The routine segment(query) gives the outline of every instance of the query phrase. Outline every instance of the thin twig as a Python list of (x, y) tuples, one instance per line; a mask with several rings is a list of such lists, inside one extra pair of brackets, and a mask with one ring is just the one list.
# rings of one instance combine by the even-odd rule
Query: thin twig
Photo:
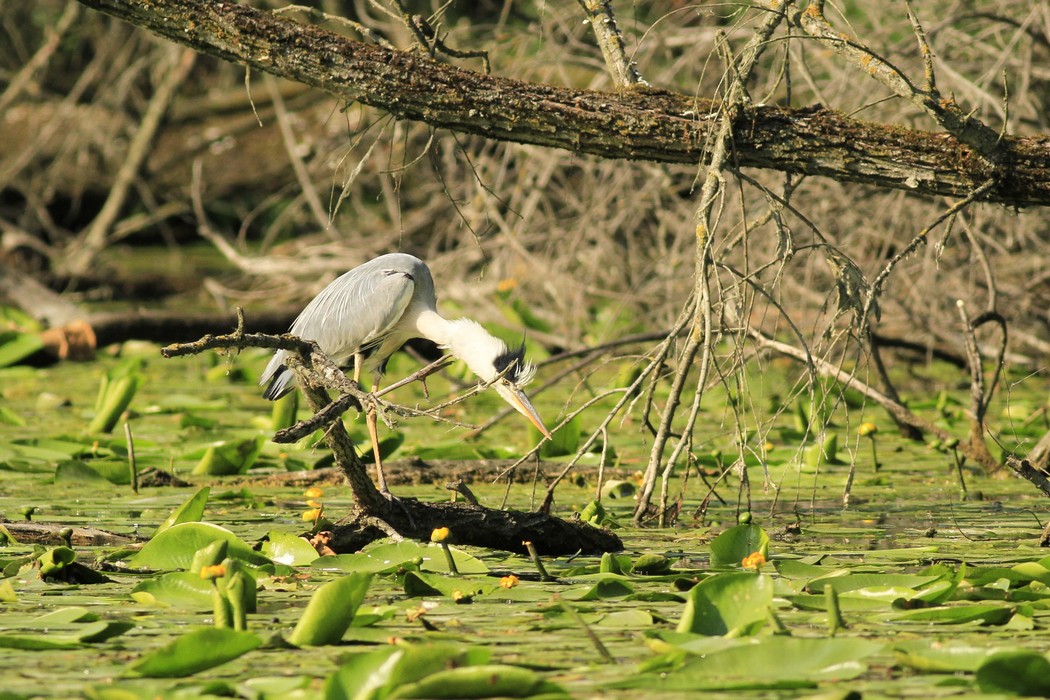
[(330, 214), (324, 207), (307, 170), (292, 128), (288, 112), (274, 76), (268, 73), (264, 77), (264, 81), (271, 98), (277, 123), (285, 146), (285, 150), (308, 207), (319, 229), (323, 231), (333, 240), (342, 240), (344, 236), (335, 224)]

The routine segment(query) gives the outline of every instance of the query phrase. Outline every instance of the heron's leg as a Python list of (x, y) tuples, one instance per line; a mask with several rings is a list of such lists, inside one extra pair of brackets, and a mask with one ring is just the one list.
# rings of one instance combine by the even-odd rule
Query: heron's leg
[[(377, 483), (381, 494), (385, 496), (390, 496), (390, 494), (382, 466), (379, 445), (376, 410), (374, 406), (369, 406), (366, 410), (366, 423), (372, 445), (375, 463)], [(378, 388), (378, 381), (371, 386), (373, 395)]]
[[(372, 445), (377, 473), (377, 480), (380, 492), (386, 496), (390, 496), (382, 468), (378, 442), (377, 417), (374, 406), (368, 406), (366, 410), (366, 424)], [(360, 353), (354, 353), (354, 366), (353, 379), (360, 387), (360, 377), (365, 357)], [(378, 388), (378, 382), (373, 382), (371, 393), (374, 394)]]

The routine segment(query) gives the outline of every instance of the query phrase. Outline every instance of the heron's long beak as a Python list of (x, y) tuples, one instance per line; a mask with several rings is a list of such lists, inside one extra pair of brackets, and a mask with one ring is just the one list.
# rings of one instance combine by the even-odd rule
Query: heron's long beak
[(513, 408), (527, 417), (530, 421), (543, 435), (547, 439), (551, 439), (551, 435), (534, 407), (523, 391), (511, 385), (498, 386), (499, 392), (503, 397)]

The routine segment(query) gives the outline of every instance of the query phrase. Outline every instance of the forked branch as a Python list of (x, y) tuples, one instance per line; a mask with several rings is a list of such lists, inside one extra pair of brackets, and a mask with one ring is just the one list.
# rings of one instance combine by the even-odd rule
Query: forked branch
[[(512, 551), (524, 551), (523, 541), (533, 542), (543, 554), (598, 553), (623, 549), (622, 543), (616, 535), (578, 520), (569, 521), (543, 514), (485, 508), (476, 504), (452, 503), (426, 503), (411, 499), (385, 498), (375, 487), (357, 453), (355, 446), (338, 417), (342, 411), (353, 405), (374, 405), (379, 400), (346, 377), (316, 345), (289, 335), (278, 336), (245, 332), (243, 313), (238, 312), (238, 328), (231, 334), (204, 337), (195, 342), (168, 346), (161, 351), (166, 358), (200, 353), (212, 349), (226, 350), (258, 347), (287, 350), (287, 365), (296, 375), (298, 384), (315, 416), (305, 422), (312, 430), (327, 423), (323, 439), (334, 455), (336, 464), (347, 479), (355, 499), (355, 506), (345, 521), (335, 527), (326, 545), (336, 552), (356, 551), (373, 540), (385, 537), (400, 537), (428, 540), (434, 528), (447, 527), (452, 532), (447, 542)], [(328, 389), (340, 392), (341, 396), (334, 402), (329, 398)], [(434, 371), (441, 363), (436, 363), (419, 372)]]

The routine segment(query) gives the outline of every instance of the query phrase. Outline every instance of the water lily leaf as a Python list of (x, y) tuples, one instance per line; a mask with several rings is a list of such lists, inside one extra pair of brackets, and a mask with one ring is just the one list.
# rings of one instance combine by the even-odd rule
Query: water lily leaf
[(591, 601), (612, 598), (618, 598), (633, 594), (635, 590), (632, 586), (617, 578), (611, 576), (600, 580), (593, 586), (580, 596), (574, 599), (580, 601)]
[(202, 579), (198, 573), (178, 571), (152, 577), (141, 582), (134, 587), (130, 594), (135, 601), (144, 605), (167, 607), (183, 607), (209, 610), (213, 604), (211, 582)]
[[(844, 595), (837, 598), (840, 612), (859, 613), (888, 610), (893, 601), (877, 598), (870, 598), (859, 596)], [(828, 601), (826, 595), (807, 595), (803, 594), (786, 596), (788, 600), (799, 610), (825, 612), (828, 608)]]
[(667, 676), (665, 683), (660, 685), (661, 689), (685, 689), (710, 687), (710, 683), (718, 679), (752, 681), (757, 683), (796, 680), (814, 681), (821, 680), (842, 680), (856, 677), (867, 670), (862, 660), (882, 650), (883, 644), (856, 638), (800, 638), (781, 636), (772, 636), (693, 658)]
[(1011, 617), (1013, 613), (1013, 607), (993, 604), (971, 604), (918, 609), (892, 614), (889, 619), (900, 621), (906, 621), (951, 624), (976, 623), (990, 625), (998, 625), (1005, 624)]
[(311, 563), (312, 567), (323, 570), (338, 571), (345, 573), (355, 573), (394, 574), (409, 570), (413, 571), (419, 570), (422, 559), (413, 560), (387, 559), (380, 557), (373, 557), (366, 553), (331, 555), (319, 557)]
[(48, 550), (42, 553), (39, 558), (40, 570), (40, 574), (42, 578), (46, 578), (60, 575), (68, 567), (75, 562), (76, 556), (75, 552), (70, 547), (60, 546)]
[(88, 433), (107, 433), (111, 432), (145, 380), (141, 372), (144, 362), (139, 358), (128, 358), (106, 372), (101, 381), (95, 405), (95, 415), (88, 427)]
[(403, 583), (406, 595), (410, 597), (441, 595), (450, 597), (457, 601), (466, 597), (491, 593), (500, 589), (499, 585), (494, 583), (484, 583), (467, 579), (462, 577), (452, 577), (435, 573), (409, 571), (405, 574)]
[(0, 406), (0, 424), (12, 425), (20, 427), (26, 425), (25, 419), (7, 406)]
[(609, 499), (628, 498), (634, 495), (637, 491), (637, 487), (633, 482), (624, 480), (609, 480), (602, 485), (601, 496)]
[[(582, 436), (582, 429), (578, 415), (552, 432), (550, 439), (543, 442), (538, 455), (542, 458), (551, 458), (575, 454), (580, 444)], [(540, 440), (542, 436), (537, 429), (530, 425), (530, 437), (533, 442)]]
[[(409, 542), (392, 543), (384, 542), (364, 548), (359, 555), (350, 555), (365, 557), (358, 559), (343, 558), (345, 554), (338, 557), (337, 565), (359, 565), (365, 568), (356, 571), (386, 571), (397, 570), (401, 565), (418, 563), (415, 568), (448, 573), (448, 562), (440, 546), (430, 543)], [(455, 561), (457, 570), (462, 574), (488, 574), (488, 568), (483, 561), (455, 547), (449, 547)], [(321, 557), (315, 565), (327, 565), (331, 557)]]
[(534, 670), (504, 665), (478, 665), (442, 670), (427, 676), (418, 682), (401, 685), (389, 698), (432, 698), (437, 699), (511, 697), (519, 698), (542, 694), (547, 697), (569, 697), (563, 688), (545, 679)]
[(244, 473), (256, 462), (262, 450), (265, 439), (263, 435), (237, 440), (219, 442), (208, 447), (198, 463), (192, 471), (193, 475), (231, 475)]
[(45, 346), (39, 335), (8, 330), (0, 331), (0, 367), (7, 367), (14, 364), (31, 355)]
[(855, 638), (797, 638), (779, 636), (742, 640), (709, 639), (697, 641), (705, 644), (687, 657), (669, 655), (663, 663), (649, 664), (643, 671), (626, 680), (612, 682), (608, 686), (619, 688), (641, 688), (651, 691), (778, 689), (810, 687), (817, 681), (851, 679), (867, 671), (864, 659), (880, 651), (882, 644)]
[(83, 645), (81, 641), (76, 635), (47, 633), (37, 634), (5, 634), (0, 634), (0, 648), (27, 650), (75, 649)]
[(760, 552), (765, 558), (768, 554), (769, 537), (761, 527), (751, 523), (731, 527), (713, 539), (710, 544), (711, 562), (712, 567), (740, 566), (743, 559), (752, 553)]
[(107, 482), (106, 478), (101, 474), (83, 461), (77, 460), (63, 460), (57, 464), (55, 471), (54, 479), (55, 483), (70, 482)]
[(984, 661), (976, 670), (975, 679), (982, 692), (1024, 696), (1050, 697), (1050, 663), (1045, 656), (1028, 650), (998, 652)]
[(849, 574), (849, 570), (844, 568), (834, 569), (793, 559), (779, 559), (772, 564), (779, 575), (785, 578), (808, 580), (824, 577)]
[(296, 676), (266, 676), (249, 678), (242, 683), (238, 684), (239, 693), (231, 693), (228, 697), (241, 697), (261, 700), (281, 698), (295, 699), (316, 698), (314, 693), (301, 693), (297, 691), (307, 691), (314, 681), (313, 677), (304, 675)]
[(211, 490), (209, 486), (204, 486), (197, 491), (177, 508), (161, 523), (153, 534), (153, 538), (173, 526), (180, 523), (201, 521)]
[(623, 555), (617, 555), (607, 552), (602, 555), (599, 567), (599, 573), (624, 574), (626, 570), (629, 570), (632, 564), (629, 556)]
[(189, 568), (197, 551), (218, 540), (225, 540), (228, 544), (228, 556), (257, 565), (272, 563), (267, 558), (254, 551), (230, 531), (210, 523), (186, 522), (174, 525), (160, 533), (148, 542), (129, 562), (132, 567), (166, 570)]
[(370, 652), (353, 654), (344, 661), (338, 670), (330, 675), (325, 682), (324, 693), (325, 700), (370, 700), (379, 696), (379, 690), (389, 684), (396, 663), (404, 654), (404, 649), (392, 646), (387, 646)]
[(86, 608), (78, 606), (61, 608), (34, 618), (27, 626), (32, 627), (52, 628), (58, 626), (67, 625), (79, 622), (94, 622), (99, 620), (99, 616)]
[(73, 459), (77, 455), (81, 453), (83, 446), (56, 441), (34, 440), (27, 440), (23, 441), (14, 441), (8, 446), (20, 457), (32, 460), (40, 460), (50, 462), (55, 462)]
[(656, 622), (652, 614), (642, 609), (631, 609), (612, 612), (601, 617), (595, 624), (602, 627), (625, 628), (641, 628), (650, 627)]
[(435, 673), (452, 667), (475, 666), (488, 663), (491, 658), (491, 651), (478, 647), (465, 647), (451, 641), (383, 648), (373, 652), (352, 655), (326, 682), (325, 695), (327, 700), (358, 698), (388, 697), (389, 690), (399, 685), (413, 683)]
[(314, 593), (288, 640), (294, 646), (318, 646), (338, 643), (350, 625), (357, 610), (364, 598), (371, 581), (371, 574), (354, 573), (325, 584)]
[(294, 535), (277, 531), (270, 531), (267, 536), (267, 540), (262, 545), (261, 550), (264, 555), (274, 562), (291, 566), (305, 566), (319, 557), (315, 548), (304, 538)]
[(813, 593), (823, 593), (825, 586), (831, 586), (839, 595), (864, 589), (906, 589), (913, 594), (917, 593), (916, 589), (930, 585), (941, 578), (940, 576), (925, 576), (910, 574), (851, 574), (844, 576), (830, 576), (817, 578), (807, 584), (806, 589)]
[(641, 575), (661, 575), (670, 573), (672, 562), (668, 557), (659, 554), (651, 553), (647, 553), (641, 555), (634, 563), (632, 569), (633, 573)]
[(142, 658), (131, 666), (130, 670), (134, 675), (162, 678), (185, 677), (215, 667), (234, 659), (260, 646), (264, 641), (257, 635), (250, 632), (225, 628), (210, 627), (196, 630), (183, 635), (160, 649)]
[(676, 631), (705, 635), (714, 635), (734, 637), (753, 634), (766, 624), (771, 612), (774, 586), (771, 576), (744, 572), (727, 572), (708, 577), (689, 591), (685, 608)]
[(1023, 580), (1034, 581), (1038, 581), (1043, 584), (1050, 585), (1050, 569), (1047, 569), (1042, 563), (1032, 562), (1022, 562), (1010, 568)]
[(952, 644), (934, 640), (915, 639), (898, 642), (892, 646), (894, 653), (901, 664), (925, 672), (953, 673), (958, 672), (974, 672), (987, 658), (1003, 650), (998, 648), (983, 646), (972, 646), (965, 644)]

